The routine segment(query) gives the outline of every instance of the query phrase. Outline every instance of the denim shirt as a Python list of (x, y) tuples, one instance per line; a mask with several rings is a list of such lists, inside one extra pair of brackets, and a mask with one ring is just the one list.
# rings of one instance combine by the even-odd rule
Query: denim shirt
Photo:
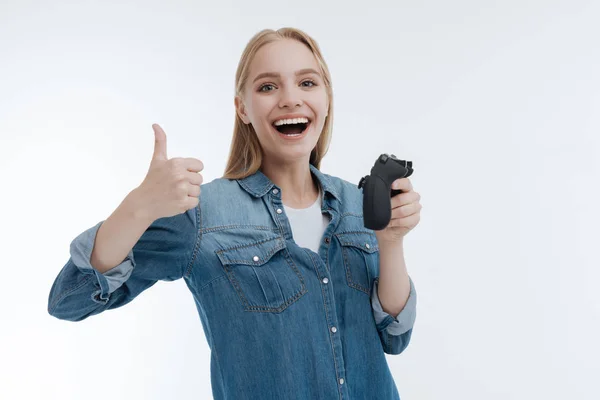
[(347, 181), (323, 173), (310, 164), (310, 170), (323, 191), (322, 212), (329, 214), (330, 219), (317, 253), (295, 243), (282, 201), (281, 189), (259, 170), (245, 179), (232, 180), (221, 178), (202, 184), (199, 206), (173, 217), (159, 218), (147, 229), (122, 263), (102, 274), (91, 267), (90, 258), (96, 234), (103, 221), (77, 236), (71, 243), (69, 259), (57, 276), (49, 292), (48, 311), (55, 318), (77, 321), (126, 304), (158, 281), (171, 281), (183, 278), (193, 297), (211, 353), (211, 384), (214, 399), (400, 399), (384, 354), (398, 355), (408, 346), (416, 316), (416, 293), (411, 277), (408, 303), (396, 317), (382, 311), (377, 294), (379, 274), (379, 247), (375, 233), (363, 226), (362, 189)]

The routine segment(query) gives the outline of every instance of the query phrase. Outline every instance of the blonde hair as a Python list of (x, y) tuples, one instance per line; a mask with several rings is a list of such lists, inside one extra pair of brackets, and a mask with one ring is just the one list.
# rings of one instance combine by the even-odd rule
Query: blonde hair
[[(307, 33), (295, 28), (285, 27), (277, 30), (265, 29), (254, 35), (247, 44), (241, 56), (236, 73), (235, 88), (235, 94), (243, 97), (245, 85), (247, 81), (251, 62), (260, 48), (265, 45), (281, 39), (291, 39), (296, 40), (306, 45), (316, 58), (324, 81), (328, 97), (328, 111), (323, 128), (317, 143), (311, 153), (309, 162), (319, 170), (322, 158), (327, 153), (331, 138), (333, 115), (333, 99), (331, 81), (329, 70), (318, 45)], [(263, 152), (253, 126), (245, 124), (236, 111), (232, 142), (223, 178), (230, 179), (242, 179), (256, 172), (262, 164)]]

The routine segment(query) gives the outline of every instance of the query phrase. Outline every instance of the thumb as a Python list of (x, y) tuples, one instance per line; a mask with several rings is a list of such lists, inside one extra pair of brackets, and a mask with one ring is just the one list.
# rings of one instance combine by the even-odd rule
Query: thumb
[(167, 160), (167, 143), (166, 134), (158, 124), (153, 124), (152, 127), (154, 131), (155, 137), (154, 153), (152, 158), (155, 159)]

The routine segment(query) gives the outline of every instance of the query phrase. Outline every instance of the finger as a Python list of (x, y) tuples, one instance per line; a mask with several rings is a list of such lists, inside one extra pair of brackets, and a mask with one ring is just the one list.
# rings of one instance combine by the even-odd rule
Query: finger
[(388, 225), (388, 227), (398, 227), (415, 226), (420, 220), (420, 215), (418, 212), (407, 217), (395, 219), (392, 219)]
[(153, 124), (152, 127), (154, 131), (155, 139), (153, 158), (154, 159), (167, 160), (167, 149), (166, 134), (158, 124)]
[(199, 197), (197, 196), (188, 196), (187, 199), (186, 204), (187, 204), (186, 208), (187, 210), (195, 208), (199, 203)]
[(200, 174), (196, 172), (186, 171), (185, 175), (188, 180), (190, 184), (197, 185), (201, 185), (203, 182), (203, 176)]
[(404, 205), (400, 207), (393, 209), (391, 215), (391, 219), (400, 219), (408, 217), (419, 212), (422, 207), (420, 203), (409, 203), (411, 204)]
[(413, 188), (412, 183), (411, 183), (409, 178), (401, 178), (392, 182), (392, 184), (391, 188), (393, 189), (402, 190), (402, 192), (408, 192), (412, 190)]
[(189, 185), (188, 186), (188, 196), (193, 197), (198, 197), (200, 194), (201, 189), (200, 186), (191, 184)]
[(408, 204), (420, 201), (420, 193), (412, 191), (411, 192), (401, 193), (391, 198), (391, 205), (392, 209)]
[(203, 170), (204, 168), (204, 164), (200, 160), (193, 158), (191, 158), (187, 157), (189, 158), (184, 158), (184, 163), (186, 167), (187, 170), (193, 172), (199, 172)]

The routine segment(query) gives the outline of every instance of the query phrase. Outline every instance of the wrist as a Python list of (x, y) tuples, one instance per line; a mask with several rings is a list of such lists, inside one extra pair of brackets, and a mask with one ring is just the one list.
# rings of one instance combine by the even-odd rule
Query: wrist
[(378, 238), (378, 245), (380, 249), (386, 249), (390, 248), (395, 250), (402, 249), (404, 244), (404, 239), (402, 238), (398, 240), (383, 240), (385, 239)]
[(148, 226), (157, 219), (154, 217), (149, 204), (147, 203), (146, 198), (138, 186), (127, 195), (123, 204), (127, 211), (130, 216), (134, 219), (138, 221), (146, 223)]

